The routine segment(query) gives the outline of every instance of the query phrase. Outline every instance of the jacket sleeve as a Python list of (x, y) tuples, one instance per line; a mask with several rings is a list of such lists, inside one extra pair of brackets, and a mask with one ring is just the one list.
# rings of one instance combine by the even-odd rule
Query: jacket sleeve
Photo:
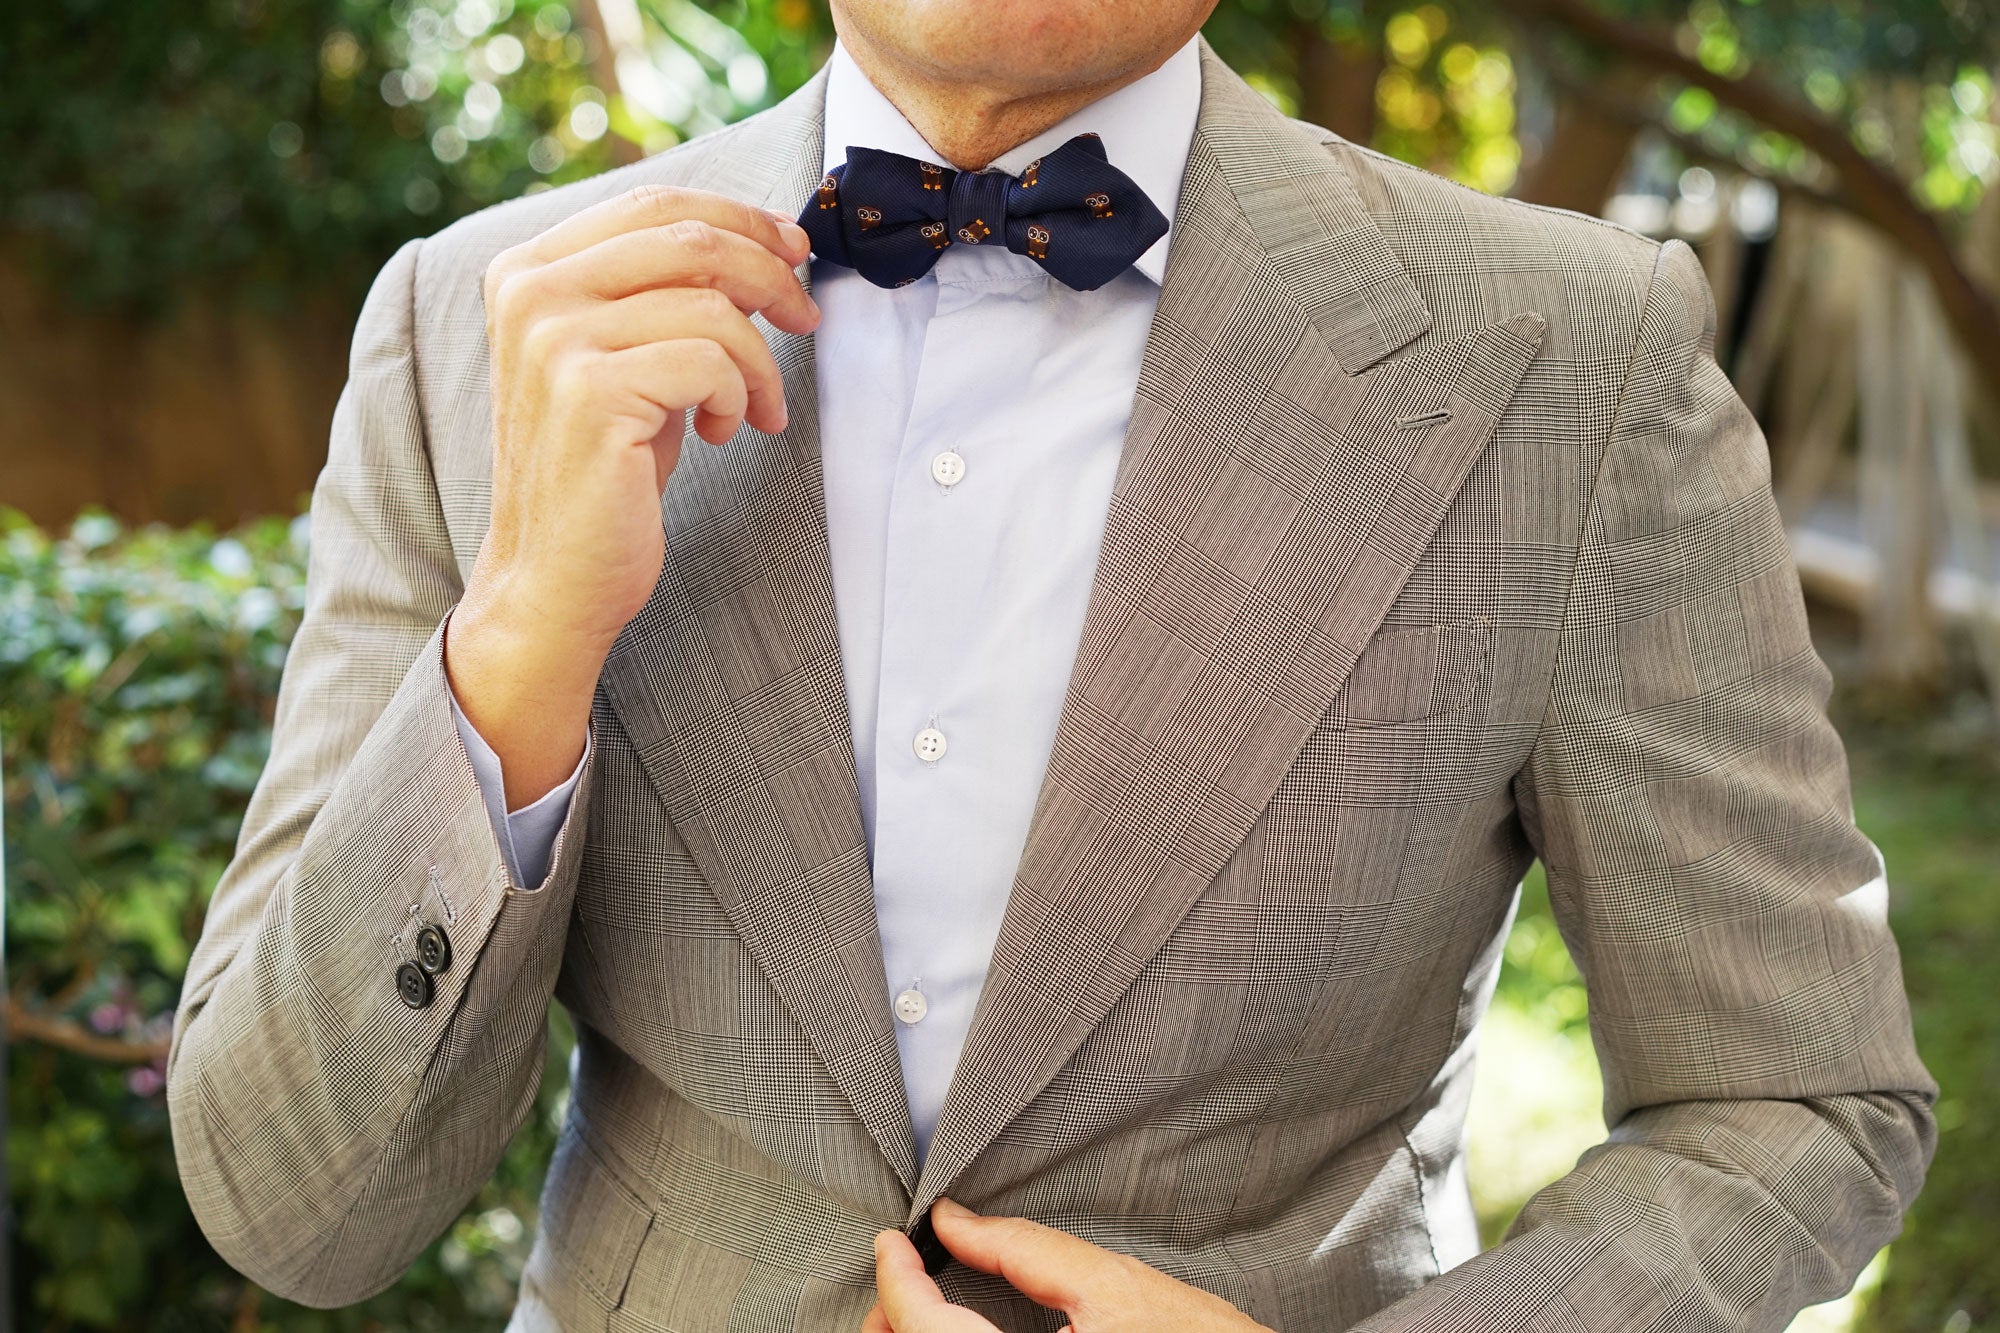
[[(449, 614), (462, 590), (425, 444), (413, 349), (413, 296), (421, 243), (410, 242), (385, 265), (364, 303), (312, 508), (306, 608), (281, 681), (270, 756), (191, 959), (168, 1058), (168, 1105), (180, 1177), (197, 1220), (222, 1257), (270, 1291), (315, 1306), (353, 1303), (389, 1286), (475, 1195), (533, 1102), (541, 1075), (548, 1008), (565, 941), (592, 778), (586, 765), (543, 884), (527, 892), (511, 881), (453, 716), (441, 654)], [(399, 985), (399, 968), (419, 959), (418, 934), (427, 927), (443, 933), (450, 959), (427, 985)]]
[(1896, 1235), (1935, 1150), (1935, 1086), (1915, 1051), (1879, 851), (1854, 825), (1845, 752), (1824, 711), (1832, 680), (1810, 641), (1799, 581), (1770, 488), (1767, 450), (1758, 426), (1714, 359), (1714, 301), (1694, 253), (1678, 240), (1660, 250), (1614, 427), (1592, 491), (1543, 730), (1515, 785), (1523, 824), (1546, 867), (1556, 920), (1588, 986), (1591, 1033), (1603, 1070), (1607, 1139), (1528, 1203), (1503, 1242), (1359, 1325), (1366, 1333), (1527, 1330), (1627, 1333), (1689, 1328), (1781, 1330), (1799, 1308), (1843, 1294), (1871, 1256)]

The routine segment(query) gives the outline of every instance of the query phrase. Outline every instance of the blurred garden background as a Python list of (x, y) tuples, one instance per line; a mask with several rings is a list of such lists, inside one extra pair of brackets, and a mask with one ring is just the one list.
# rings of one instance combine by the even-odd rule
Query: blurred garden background
[[(361, 292), (393, 247), (480, 206), (629, 161), (772, 103), (817, 69), (832, 36), (822, 5), (800, 0), (33, 0), (0, 22), (0, 771), (4, 771), (8, 1202), (11, 1326), (22, 1329), (498, 1330), (532, 1237), (535, 1195), (563, 1108), (567, 1027), (559, 1009), (541, 1104), (488, 1189), (396, 1288), (352, 1311), (303, 1311), (247, 1285), (210, 1252), (180, 1198), (161, 1093), (165, 1038), (191, 943), (265, 753), (272, 698), (302, 597), (306, 496), (320, 463)], [(2000, 1330), (2000, 710), (2000, 112), (2000, 3), (1982, 0), (1224, 0), (1207, 33), (1223, 54), (1284, 109), (1479, 188), (1593, 213), (1698, 247), (1719, 297), (1719, 355), (1762, 420), (1851, 758), (1858, 819), (1884, 850), (1921, 1048), (1944, 1087), (1938, 1163), (1905, 1232), (1844, 1300), (1806, 1313), (1801, 1330)], [(1488, 1238), (1603, 1132), (1584, 996), (1535, 874), (1526, 887), (1486, 1035), (1472, 1130), (1473, 1182)]]

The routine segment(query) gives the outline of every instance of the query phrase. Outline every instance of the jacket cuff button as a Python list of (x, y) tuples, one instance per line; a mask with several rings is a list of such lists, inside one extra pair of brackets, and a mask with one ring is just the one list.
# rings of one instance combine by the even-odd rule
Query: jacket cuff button
[(420, 1009), (429, 1005), (434, 997), (434, 986), (430, 976), (415, 964), (406, 962), (399, 967), (396, 974), (396, 984), (403, 1002), (412, 1009)]

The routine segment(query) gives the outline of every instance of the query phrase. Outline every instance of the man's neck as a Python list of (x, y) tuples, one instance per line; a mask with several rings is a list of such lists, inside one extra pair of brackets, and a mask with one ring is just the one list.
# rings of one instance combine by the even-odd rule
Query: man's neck
[(936, 151), (958, 170), (978, 170), (1086, 106), (1151, 73), (1174, 51), (1169, 49), (1150, 65), (1132, 68), (1106, 80), (1086, 86), (1020, 95), (958, 82), (940, 82), (886, 60), (863, 42), (848, 43), (844, 34), (843, 40), (859, 69)]

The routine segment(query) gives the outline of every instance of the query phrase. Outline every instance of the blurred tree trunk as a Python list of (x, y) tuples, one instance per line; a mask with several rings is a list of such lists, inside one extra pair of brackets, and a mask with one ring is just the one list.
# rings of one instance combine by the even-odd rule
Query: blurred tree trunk
[[(607, 16), (599, 0), (576, 0), (572, 7), (573, 23), (578, 30), (590, 34), (591, 72), (599, 87), (614, 100), (622, 96), (617, 66), (620, 54), (635, 49), (644, 58), (643, 26), (632, 0), (612, 0), (614, 21), (607, 25)], [(613, 164), (621, 166), (636, 162), (644, 155), (641, 146), (613, 129), (608, 134)]]
[[(1778, 504), (1789, 525), (1800, 523), (1822, 499), (1832, 483), (1855, 420), (1863, 371), (1856, 359), (1858, 327), (1864, 318), (1878, 317), (1867, 277), (1882, 260), (1883, 247), (1876, 234), (1848, 216), (1794, 205), (1781, 226), (1781, 261), (1773, 281), (1788, 281), (1787, 270), (1797, 270), (1798, 278), (1789, 292), (1778, 286), (1771, 295), (1782, 302), (1773, 321), (1784, 344), (1765, 353), (1757, 329), (1742, 366), (1759, 380), (1738, 385), (1762, 397), (1764, 384), (1775, 374), (1780, 376), (1770, 447)], [(1765, 355), (1782, 359), (1782, 369), (1756, 367)]]
[(1885, 257), (1875, 267), (1874, 317), (1858, 321), (1856, 353), (1860, 379), (1860, 493), (1863, 536), (1879, 561), (1879, 572), (1863, 622), (1863, 647), (1870, 676), (1894, 689), (1921, 689), (1935, 680), (1943, 657), (1930, 592), (1934, 535), (1934, 473), (1928, 447), (1922, 387), (1925, 369), (1916, 356), (1921, 276), (1901, 256)]
[(1715, 353), (1725, 367), (1733, 363), (1736, 337), (1742, 301), (1755, 294), (1745, 292), (1747, 257), (1744, 239), (1733, 220), (1735, 204), (1740, 192), (1740, 177), (1728, 172), (1717, 182), (1715, 204), (1719, 221), (1696, 247), (1708, 276), (1716, 308)]
[[(2000, 563), (1987, 533), (1978, 480), (1971, 453), (1964, 374), (1959, 352), (1933, 299), (1920, 301), (1914, 331), (1917, 337), (1911, 356), (1924, 372), (1924, 398), (1930, 445), (1949, 549), (1969, 580), (1973, 595), (1968, 622), (1975, 658), (1984, 677), (1990, 705), (2000, 714)], [(1918, 297), (1928, 297), (1927, 290), (1914, 280), (1909, 288)]]
[(1784, 352), (1798, 312), (1810, 286), (1816, 237), (1824, 213), (1800, 198), (1787, 202), (1772, 243), (1766, 274), (1749, 318), (1732, 374), (1738, 392), (1753, 412), (1762, 415), (1780, 354)]
[[(1968, 268), (1988, 290), (2000, 291), (2000, 189), (1988, 188), (1970, 219), (1963, 248)], [(2000, 476), (2000, 379), (1976, 375), (1969, 377), (1966, 388), (1976, 433), (1971, 443), (1974, 459), (1986, 477)]]
[(1513, 193), (1526, 201), (1600, 216), (1619, 183), (1639, 129), (1635, 122), (1607, 116), (1577, 97), (1557, 91), (1552, 131), (1543, 151), (1524, 172)]
[[(1331, 40), (1316, 22), (1300, 20), (1292, 25), (1291, 34), (1297, 61), (1301, 119), (1334, 131), (1347, 140), (1365, 146), (1372, 142), (1377, 116), (1376, 89), (1385, 64), (1379, 41)], [(1375, 32), (1379, 25), (1371, 25), (1368, 31)]]

